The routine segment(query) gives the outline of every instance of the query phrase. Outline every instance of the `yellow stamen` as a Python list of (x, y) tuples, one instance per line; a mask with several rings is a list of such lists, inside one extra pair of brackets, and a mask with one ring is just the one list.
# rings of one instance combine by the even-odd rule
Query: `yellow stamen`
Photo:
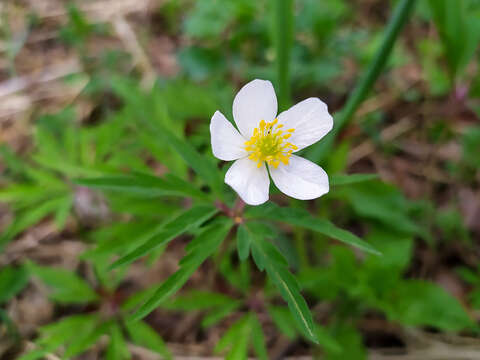
[(261, 120), (258, 127), (254, 129), (253, 134), (249, 141), (245, 141), (245, 148), (249, 153), (248, 158), (256, 162), (259, 169), (265, 161), (267, 164), (276, 168), (282, 163), (288, 165), (290, 157), (293, 151), (298, 149), (298, 147), (289, 142), (284, 141), (289, 138), (290, 138), (295, 129), (289, 129), (286, 135), (283, 130), (278, 130), (284, 126), (283, 124), (278, 124), (278, 120), (277, 118), (273, 121), (268, 123), (263, 120)]

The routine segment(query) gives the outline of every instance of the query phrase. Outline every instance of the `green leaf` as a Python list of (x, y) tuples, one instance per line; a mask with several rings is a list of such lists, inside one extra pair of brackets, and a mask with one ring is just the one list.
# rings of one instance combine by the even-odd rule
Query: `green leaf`
[(63, 230), (71, 210), (74, 203), (74, 197), (73, 195), (71, 196), (66, 196), (55, 212), (55, 223), (59, 231)]
[(454, 77), (467, 65), (475, 54), (480, 38), (480, 27), (478, 24), (478, 18), (480, 10), (477, 4), (476, 9), (471, 9), (466, 5), (472, 2), (464, 0), (453, 1), (445, 0), (429, 0), (429, 5), (436, 25), (445, 49), (447, 61), (450, 68), (451, 75)]
[(63, 206), (66, 197), (59, 197), (53, 199), (44, 201), (36, 207), (30, 208), (26, 211), (18, 215), (14, 222), (10, 225), (5, 233), (0, 236), (0, 248), (10, 241), (17, 235), (29, 227), (35, 224), (58, 209), (58, 208)]
[(90, 332), (84, 333), (77, 333), (77, 337), (66, 347), (64, 355), (65, 358), (71, 358), (86, 351), (99, 340), (101, 336), (108, 333), (113, 324), (111, 321), (107, 321), (93, 328)]
[(366, 360), (367, 356), (365, 346), (361, 335), (357, 329), (352, 325), (344, 321), (339, 321), (339, 323), (334, 325), (330, 331), (332, 336), (340, 345), (342, 351), (338, 352), (336, 348), (335, 351), (331, 351), (327, 348), (325, 348), (327, 353), (325, 357), (328, 360)]
[(472, 328), (475, 324), (464, 309), (457, 299), (435, 284), (420, 280), (409, 280), (398, 284), (395, 288), (391, 290), (390, 296), (393, 307), (391, 311), (387, 310), (390, 318), (403, 324), (409, 326), (431, 326), (446, 331), (459, 331)]
[(206, 310), (217, 307), (221, 307), (230, 304), (236, 301), (228, 296), (218, 293), (204, 291), (192, 290), (186, 294), (179, 296), (172, 300), (162, 305), (162, 307), (167, 309), (174, 310), (190, 311), (195, 310)]
[(16, 267), (6, 266), (0, 270), (0, 304), (8, 301), (18, 293), (27, 285), (28, 281), (28, 273), (24, 267), (14, 268)]
[(244, 227), (246, 226), (240, 225), (237, 231), (237, 247), (238, 255), (241, 261), (243, 261), (247, 259), (249, 255), (250, 249), (250, 241), (247, 229)]
[(186, 249), (187, 255), (179, 262), (180, 269), (172, 275), (158, 288), (150, 299), (140, 307), (137, 312), (133, 315), (132, 320), (138, 320), (146, 316), (170, 296), (180, 289), (195, 271), (207, 258), (213, 254), (222, 242), (232, 226), (230, 219), (222, 218), (217, 221), (207, 226), (187, 245)]
[(75, 315), (63, 318), (54, 323), (44, 326), (39, 329), (40, 337), (36, 341), (37, 344), (48, 351), (54, 351), (60, 346), (68, 344), (78, 337), (79, 334), (85, 334), (91, 332), (98, 324), (99, 319), (98, 319), (97, 315)]
[(160, 246), (164, 245), (185, 232), (195, 229), (214, 215), (218, 211), (214, 207), (207, 205), (196, 205), (172, 219), (161, 225), (156, 233), (144, 243), (116, 261), (111, 265), (111, 269), (130, 263), (154, 250)]
[(366, 183), (359, 183), (349, 187), (345, 188), (338, 192), (338, 195), (344, 196), (346, 200), (350, 202), (354, 210), (358, 215), (373, 219), (382, 223), (386, 226), (408, 234), (418, 233), (420, 230), (417, 224), (410, 219), (409, 213), (409, 203), (399, 189), (392, 185), (378, 181), (373, 181)]
[(125, 360), (131, 358), (130, 353), (128, 349), (120, 327), (115, 323), (110, 330), (110, 340), (106, 352), (105, 356), (106, 360)]
[[(21, 158), (16, 155), (14, 151), (5, 145), (1, 144), (0, 147), (0, 156), (4, 163), (7, 170), (11, 172), (14, 175), (18, 176), (24, 173), (25, 164)], [(3, 176), (3, 174), (0, 175)]]
[(316, 326), (315, 333), (317, 337), (319, 344), (324, 348), (326, 352), (337, 354), (342, 352), (342, 348), (338, 342), (336, 340), (325, 328), (320, 326)]
[(224, 334), (217, 343), (214, 350), (215, 353), (226, 353), (225, 359), (246, 360), (248, 357), (249, 344), (252, 346), (258, 358), (264, 360), (269, 358), (265, 344), (265, 337), (260, 323), (257, 317), (253, 312), (245, 315), (234, 323)]
[(252, 313), (250, 317), (251, 337), (251, 341), (256, 354), (259, 359), (264, 360), (268, 360), (268, 355), (265, 343), (265, 336), (261, 325), (256, 315)]
[(202, 323), (201, 322), (202, 327), (207, 328), (214, 325), (232, 313), (240, 307), (244, 303), (240, 301), (233, 301), (221, 307), (216, 308), (203, 318)]
[(172, 123), (165, 109), (158, 114), (162, 119), (162, 121), (154, 121), (143, 118), (140, 124), (142, 131), (149, 131), (157, 137), (157, 141), (161, 141), (170, 147), (172, 151), (173, 151), (180, 155), (187, 164), (215, 191), (219, 193), (224, 185), (221, 177), (221, 173), (210, 159), (200, 154), (190, 143), (185, 140), (180, 138), (162, 124), (167, 123)]
[(137, 321), (135, 322), (126, 322), (125, 325), (127, 331), (133, 343), (149, 349), (163, 356), (168, 360), (173, 358), (167, 347), (164, 341), (156, 331), (143, 321)]
[[(116, 222), (93, 231), (90, 234), (91, 239), (98, 245), (95, 248), (88, 250), (81, 256), (85, 258), (91, 258), (100, 257), (105, 258), (105, 255), (111, 255), (117, 253), (124, 254), (132, 250), (140, 244), (145, 242), (157, 234), (163, 225), (155, 224), (156, 220), (152, 221), (151, 220), (141, 221), (137, 218), (135, 218), (131, 221), (127, 222)], [(107, 263), (104, 267), (108, 267)], [(137, 239), (134, 241), (131, 239)]]
[(51, 290), (50, 295), (51, 299), (57, 302), (66, 304), (87, 303), (98, 300), (98, 296), (86, 281), (81, 278), (74, 273), (65, 269), (39, 266), (31, 262), (27, 262), (26, 265), (31, 275), (40, 279)]
[(145, 197), (178, 196), (205, 199), (206, 195), (189, 183), (171, 174), (162, 178), (150, 175), (138, 173), (126, 175), (107, 176), (96, 178), (79, 179), (75, 180), (77, 184), (104, 190), (117, 191), (129, 195)]
[[(264, 238), (262, 233), (251, 233), (252, 248), (256, 253), (267, 273), (288, 305), (290, 310), (301, 329), (309, 340), (317, 343), (318, 341), (314, 332), (314, 324), (312, 316), (306, 302), (300, 293), (300, 289), (297, 281), (293, 275), (288, 271), (288, 264), (281, 254), (274, 245)], [(249, 228), (247, 223), (247, 229), (251, 231), (255, 231), (255, 227)]]
[(235, 18), (235, 13), (234, 2), (230, 1), (208, 0), (199, 0), (194, 3), (194, 7), (187, 14), (184, 24), (184, 30), (186, 35), (195, 39), (215, 39), (222, 36), (222, 32), (226, 31), (228, 26)]
[(216, 353), (224, 352), (225, 350), (230, 349), (224, 359), (247, 360), (248, 349), (250, 333), (250, 315), (245, 315), (234, 323), (225, 333), (216, 344), (214, 351)]
[(45, 355), (49, 354), (48, 353), (48, 351), (42, 350), (34, 350), (32, 351), (27, 353), (18, 358), (17, 360), (32, 360), (45, 359)]
[(295, 321), (292, 315), (286, 307), (273, 306), (269, 306), (268, 311), (270, 316), (277, 327), (288, 339), (293, 340), (297, 337), (298, 332), (295, 325)]
[(340, 175), (334, 175), (330, 176), (330, 185), (333, 186), (340, 186), (347, 185), (373, 180), (378, 178), (378, 175), (374, 174), (354, 174), (350, 175), (342, 174)]
[(301, 227), (317, 232), (368, 252), (379, 255), (380, 253), (369, 244), (348, 231), (338, 228), (332, 223), (325, 219), (314, 218), (308, 211), (301, 209), (288, 208), (284, 207), (280, 207), (272, 203), (270, 203), (263, 206), (259, 206), (253, 209), (249, 209), (247, 216), (255, 218), (262, 218), (282, 222)]

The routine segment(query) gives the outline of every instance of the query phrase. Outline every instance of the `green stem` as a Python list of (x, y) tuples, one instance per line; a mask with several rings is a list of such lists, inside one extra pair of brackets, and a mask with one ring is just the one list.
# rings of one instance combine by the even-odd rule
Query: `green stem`
[(353, 116), (358, 108), (365, 99), (385, 66), (400, 32), (406, 23), (416, 1), (417, 0), (401, 0), (395, 9), (386, 29), (382, 43), (373, 60), (369, 65), (365, 73), (349, 97), (344, 107), (339, 113), (335, 114), (334, 128), (329, 135), (326, 136), (318, 146), (312, 148), (307, 157), (314, 161), (321, 161), (329, 152), (333, 145), (335, 139), (343, 128), (352, 120)]
[(290, 106), (291, 102), (290, 75), (290, 57), (293, 40), (293, 25), (294, 21), (293, 0), (271, 0), (273, 11), (273, 29), (272, 38), (275, 48), (276, 60), (277, 84), (279, 108), (280, 111), (284, 110)]

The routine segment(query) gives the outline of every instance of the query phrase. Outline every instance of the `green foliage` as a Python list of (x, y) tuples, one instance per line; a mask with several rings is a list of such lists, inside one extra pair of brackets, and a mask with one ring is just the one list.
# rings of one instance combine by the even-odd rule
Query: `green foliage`
[[(411, 41), (396, 41), (416, 1), (399, 0), (387, 26), (365, 27), (364, 13), (345, 0), (263, 1), (246, 0), (184, 1), (162, 3), (152, 16), (173, 37), (181, 70), (178, 76), (158, 79), (150, 90), (140, 79), (143, 69), (132, 65), (129, 55), (122, 51), (89, 52), (90, 41), (108, 33), (108, 24), (98, 24), (73, 5), (67, 6), (68, 20), (59, 33), (68, 50), (73, 46), (82, 62), (82, 72), (66, 79), (67, 83), (88, 82), (78, 97), (87, 98), (94, 105), (90, 114), (78, 101), (58, 112), (34, 118), (33, 150), (20, 156), (1, 145), (0, 200), (13, 214), (0, 235), (0, 249), (32, 226), (45, 221), (57, 225), (53, 237), (74, 234), (86, 241), (79, 273), (26, 260), (0, 269), (0, 305), (4, 306), (24, 289), (30, 277), (46, 285), (58, 320), (37, 330), (34, 349), (20, 359), (42, 359), (52, 355), (74, 359), (99, 344), (104, 359), (132, 359), (128, 344), (146, 348), (164, 358), (173, 359), (155, 321), (141, 320), (153, 311), (198, 314), (201, 337), (209, 327), (226, 328), (214, 351), (231, 359), (268, 358), (267, 343), (271, 335), (270, 321), (290, 341), (300, 343), (299, 337), (307, 339), (314, 355), (320, 350), (325, 359), (366, 359), (367, 352), (357, 323), (373, 313), (398, 326), (431, 327), (438, 331), (475, 333), (479, 329), (470, 316), (468, 307), (480, 308), (480, 271), (462, 267), (457, 273), (472, 288), (464, 305), (437, 284), (418, 278), (419, 240), (429, 240), (421, 246), (421, 255), (457, 246), (471, 250), (473, 234), (455, 201), (437, 210), (431, 199), (415, 202), (406, 199), (398, 187), (379, 180), (377, 174), (344, 174), (347, 170), (368, 171), (368, 164), (348, 169), (349, 153), (358, 146), (355, 127), (338, 137), (370, 93), (385, 68), (393, 73), (379, 88), (390, 85), (400, 67), (412, 65), (415, 81), (425, 82), (406, 91), (400, 83), (399, 96), (425, 117), (430, 110), (417, 100), (426, 92), (433, 96), (447, 96), (455, 82), (459, 85), (451, 108), (459, 107), (468, 122), (480, 78), (467, 73), (480, 37), (478, 0), (420, 2), (419, 17), (424, 21), (434, 20), (443, 44), (433, 35), (415, 34), (415, 53), (405, 52)], [(223, 181), (224, 168), (211, 158), (208, 120), (217, 108), (230, 115), (234, 90), (252, 77), (276, 79), (280, 111), (302, 95), (325, 97), (331, 109), (340, 107), (351, 87), (351, 73), (366, 64), (366, 70), (340, 110), (335, 115), (335, 131), (305, 153), (312, 160), (327, 159), (331, 192), (317, 201), (303, 202), (275, 197), (265, 205), (244, 208)], [(456, 176), (474, 186), (478, 178), (480, 135), (478, 126), (466, 128), (461, 138), (462, 159), (449, 165), (446, 185)], [(375, 144), (391, 152), (404, 150), (402, 142), (388, 143), (380, 135), (379, 126), (396, 121), (397, 110), (379, 92), (373, 102), (382, 109), (370, 111), (359, 126)], [(188, 241), (176, 270), (162, 282), (141, 290), (127, 282), (129, 271), (161, 261)], [(429, 134), (440, 147), (445, 132), (449, 140), (457, 136), (456, 118), (447, 113)], [(198, 289), (181, 289), (199, 268), (211, 279)], [(11, 64), (28, 37), (5, 40)], [(313, 321), (320, 303), (330, 306), (320, 325)], [(7, 324), (8, 334), (16, 334), (15, 326), (2, 307), (0, 317)], [(81, 206), (91, 197), (95, 201), (87, 206), (97, 223), (82, 216)], [(148, 23), (138, 39), (142, 47), (151, 41)], [(99, 202), (108, 211), (107, 215), (97, 219)], [(84, 265), (95, 279), (84, 280)], [(352, 247), (338, 246), (332, 238)], [(159, 50), (146, 48), (148, 56)], [(449, 71), (444, 70), (443, 50)], [(413, 66), (418, 57), (421, 67)], [(471, 92), (462, 96), (463, 87)]]
[(463, 136), (462, 142), (463, 148), (463, 157), (465, 162), (469, 165), (477, 169), (480, 168), (480, 162), (478, 154), (478, 150), (480, 147), (480, 127), (472, 127), (467, 129), (467, 130)]
[(128, 350), (127, 345), (124, 338), (120, 327), (115, 325), (111, 327), (109, 335), (110, 337), (109, 344), (107, 348), (105, 356), (106, 360), (114, 360), (118, 359), (121, 360), (130, 359), (130, 354)]
[(269, 229), (259, 224), (251, 223), (244, 226), (242, 232), (248, 235), (252, 248), (252, 255), (257, 266), (261, 271), (265, 270), (276, 286), (283, 298), (288, 304), (289, 308), (303, 332), (312, 342), (318, 342), (314, 330), (314, 324), (312, 316), (304, 299), (300, 293), (300, 288), (295, 278), (288, 270), (288, 263), (274, 245), (266, 239), (270, 234)]
[(152, 233), (148, 234), (148, 238), (143, 240), (142, 244), (126, 255), (117, 260), (112, 264), (111, 268), (118, 267), (132, 262), (140, 257), (147, 255), (151, 251), (163, 245), (165, 245), (176, 237), (187, 231), (192, 230), (199, 226), (213, 216), (218, 211), (210, 205), (197, 205), (183, 212), (179, 215), (167, 221), (156, 228)]
[(445, 239), (458, 239), (462, 241), (467, 244), (471, 244), (471, 237), (469, 232), (465, 224), (464, 219), (460, 211), (454, 208), (447, 208), (441, 210), (437, 212), (436, 222), (439, 229), (441, 229), (444, 235)]
[(450, 72), (453, 79), (462, 71), (472, 58), (478, 46), (480, 39), (480, 26), (478, 22), (478, 17), (480, 14), (480, 7), (478, 3), (468, 0), (451, 1), (445, 0), (429, 0), (429, 4), (431, 12), (444, 46)]
[(93, 34), (102, 32), (102, 27), (97, 24), (91, 24), (82, 12), (76, 7), (71, 3), (67, 6), (68, 14), (68, 19), (69, 21), (67, 25), (61, 29), (60, 33), (60, 37), (67, 43), (73, 45), (82, 45), (85, 40)]
[(24, 267), (20, 267), (16, 268), (11, 266), (7, 266), (0, 269), (0, 305), (8, 301), (23, 289), (27, 285), (28, 279), (28, 273)]
[(340, 130), (348, 124), (363, 100), (365, 100), (373, 85), (383, 70), (400, 32), (407, 21), (411, 11), (415, 4), (416, 0), (401, 0), (393, 12), (390, 22), (385, 30), (381, 45), (375, 55), (359, 83), (349, 97), (347, 102), (342, 111), (338, 116), (334, 116), (335, 120), (335, 127), (323, 140), (321, 144), (311, 147), (307, 156), (312, 160), (317, 161), (325, 157), (325, 156), (331, 148), (336, 136), (339, 134)]
[(451, 80), (448, 75), (448, 72), (442, 67), (441, 60), (443, 60), (442, 45), (436, 41), (429, 39), (423, 39), (418, 43), (418, 48), (422, 57), (421, 61), (423, 70), (429, 85), (429, 90), (432, 95), (440, 96), (445, 95), (451, 90)]
[(221, 307), (232, 303), (235, 300), (223, 294), (209, 292), (205, 291), (190, 291), (188, 294), (181, 296), (176, 297), (175, 299), (162, 305), (162, 307), (173, 310), (182, 310), (186, 311), (197, 310), (205, 310), (216, 307)]
[(367, 181), (373, 180), (378, 178), (378, 176), (374, 174), (354, 174), (350, 175), (335, 175), (331, 176), (329, 180), (331, 186), (338, 186), (349, 185)]
[(236, 7), (238, 7), (235, 2), (230, 0), (224, 1), (217, 0), (211, 1), (205, 0), (195, 1), (195, 4), (189, 17), (185, 20), (184, 25), (185, 34), (186, 34), (193, 38), (197, 38), (201, 39), (206, 38), (214, 38), (222, 35), (223, 32), (226, 31), (228, 25), (231, 24), (235, 17), (236, 13)]
[(125, 325), (127, 331), (131, 339), (134, 343), (147, 348), (161, 355), (168, 360), (172, 358), (172, 357), (166, 346), (165, 342), (163, 340), (154, 329), (152, 329), (149, 325), (142, 321), (138, 321), (134, 322), (126, 322)]
[(210, 256), (215, 252), (226, 236), (232, 225), (230, 221), (220, 220), (203, 228), (199, 234), (189, 244), (186, 249), (187, 254), (179, 263), (180, 268), (161, 285), (157, 288), (153, 294), (133, 315), (133, 319), (136, 320), (143, 318), (156, 308), (162, 302), (181, 288), (198, 267)]
[(248, 216), (254, 218), (260, 218), (283, 222), (293, 225), (302, 227), (319, 233), (346, 243), (350, 245), (375, 254), (379, 254), (379, 252), (370, 245), (353, 234), (345, 230), (339, 228), (327, 220), (315, 218), (308, 212), (300, 209), (286, 208), (282, 208), (272, 203), (257, 207), (248, 212)]
[(39, 331), (40, 335), (36, 342), (39, 349), (23, 356), (19, 359), (24, 360), (40, 359), (46, 354), (55, 350), (65, 344), (65, 357), (67, 354), (70, 356), (80, 353), (85, 350), (101, 336), (106, 330), (105, 326), (99, 327), (100, 321), (96, 315), (74, 315), (62, 319), (53, 324), (50, 324), (40, 328)]
[(457, 300), (440, 287), (434, 284), (419, 280), (411, 280), (398, 284), (391, 294), (392, 298), (392, 310), (388, 313), (392, 319), (398, 321), (408, 326), (428, 325), (442, 330), (451, 331), (458, 331), (466, 329), (473, 328), (474, 323)]
[(363, 360), (367, 359), (366, 351), (362, 341), (361, 335), (359, 333), (352, 325), (346, 323), (344, 324), (334, 324), (332, 331), (332, 336), (337, 340), (341, 347), (342, 351), (340, 352), (328, 352), (326, 359), (331, 360), (339, 360), (346, 359), (359, 360)]
[(202, 322), (202, 326), (206, 328), (213, 326), (239, 308), (244, 305), (242, 301), (233, 298), (222, 294), (205, 291), (195, 291), (195, 290), (179, 296), (174, 299), (165, 302), (160, 305), (161, 307), (169, 310), (189, 312), (195, 311), (196, 312), (200, 311), (204, 313), (204, 316)]
[(349, 202), (356, 213), (360, 216), (374, 220), (389, 226), (398, 231), (410, 234), (420, 232), (417, 226), (411, 219), (409, 213), (410, 204), (399, 190), (395, 186), (378, 181), (372, 181), (367, 183), (359, 183), (349, 187), (339, 190), (336, 195), (344, 197)]
[(244, 359), (248, 358), (248, 350), (250, 345), (253, 349), (258, 359), (268, 359), (268, 355), (265, 347), (263, 331), (256, 315), (252, 314), (247, 314), (236, 322), (229, 328), (218, 342), (215, 348), (215, 352), (219, 353), (226, 352), (225, 359)]
[(30, 275), (39, 279), (50, 289), (49, 297), (56, 302), (66, 304), (77, 304), (88, 303), (97, 300), (98, 296), (92, 288), (84, 280), (74, 273), (64, 269), (49, 267), (45, 267), (37, 265), (29, 261), (26, 265), (29, 271)]
[(164, 179), (146, 174), (135, 173), (135, 174), (86, 179), (80, 179), (76, 180), (76, 184), (105, 190), (109, 190), (121, 192), (126, 195), (146, 197), (181, 196), (205, 199), (205, 194), (200, 191), (189, 183), (169, 173)]
[[(319, 298), (343, 301), (348, 304), (352, 299), (356, 302), (360, 300), (367, 308), (374, 308), (383, 312), (391, 320), (407, 326), (429, 326), (448, 331), (456, 331), (474, 328), (473, 322), (458, 301), (444, 290), (435, 284), (420, 280), (404, 279), (402, 275), (409, 265), (412, 248), (412, 241), (407, 237), (400, 235), (395, 235), (382, 230), (378, 230), (370, 235), (369, 240), (383, 253), (382, 257), (370, 255), (363, 263), (359, 263), (352, 252), (346, 248), (331, 248), (332, 260), (327, 269), (322, 269), (322, 274), (318, 277), (319, 270), (312, 270), (301, 274), (300, 279), (301, 284), (308, 290), (316, 294)], [(364, 311), (367, 309), (357, 309), (356, 311)], [(352, 309), (351, 316), (356, 313)]]
[(465, 267), (460, 267), (462, 268), (457, 269), (458, 274), (462, 277), (462, 279), (473, 287), (473, 288), (469, 295), (470, 301), (473, 307), (477, 309), (480, 308), (480, 268), (477, 268), (475, 272), (469, 268)]
[(242, 262), (248, 258), (250, 251), (251, 244), (249, 232), (246, 227), (242, 225), (238, 228), (237, 233), (237, 249), (239, 258)]

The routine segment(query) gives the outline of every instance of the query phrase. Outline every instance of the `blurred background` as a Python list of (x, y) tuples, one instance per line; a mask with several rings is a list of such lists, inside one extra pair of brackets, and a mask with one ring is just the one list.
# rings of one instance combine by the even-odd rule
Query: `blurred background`
[[(317, 322), (324, 327), (321, 345), (314, 346), (301, 337), (282, 301), (272, 301), (268, 309), (258, 305), (269, 290), (261, 274), (227, 256), (198, 270), (178, 297), (151, 314), (142, 326), (123, 340), (133, 359), (143, 359), (222, 356), (214, 347), (245, 306), (258, 308), (269, 358), (311, 356), (328, 359), (480, 359), (479, 319), (480, 295), (480, 74), (479, 70), (480, 0), (419, 0), (406, 18), (383, 69), (372, 64), (378, 56), (396, 7), (407, 1), (348, 0), (99, 0), (95, 1), (27, 0), (1, 0), (0, 11), (0, 359), (16, 359), (45, 345), (48, 350), (27, 359), (58, 359), (53, 350), (63, 343), (58, 334), (79, 331), (83, 327), (51, 327), (67, 315), (110, 314), (132, 294), (160, 282), (175, 270), (185, 243), (172, 244), (160, 258), (154, 254), (112, 278), (105, 268), (112, 246), (121, 253), (133, 238), (180, 206), (172, 201), (144, 201), (126, 196), (113, 196), (75, 185), (74, 179), (115, 171), (141, 171), (161, 175), (171, 171), (195, 180), (179, 156), (157, 139), (137, 131), (132, 124), (137, 117), (160, 118), (167, 108), (171, 121), (163, 125), (210, 158), (209, 117), (219, 108), (230, 118), (233, 97), (241, 86), (254, 78), (271, 79), (279, 96), (281, 110), (312, 95), (321, 98), (336, 118), (369, 68), (380, 74), (354, 114), (343, 121), (331, 148), (312, 147), (304, 154), (333, 174), (375, 173), (379, 178), (343, 187), (332, 186), (329, 194), (313, 202), (300, 203), (275, 193), (272, 200), (304, 208), (357, 234), (383, 252), (382, 258), (362, 253), (301, 229), (290, 228), (281, 244)], [(104, 359), (105, 339), (93, 335), (69, 353), (76, 359)]]

